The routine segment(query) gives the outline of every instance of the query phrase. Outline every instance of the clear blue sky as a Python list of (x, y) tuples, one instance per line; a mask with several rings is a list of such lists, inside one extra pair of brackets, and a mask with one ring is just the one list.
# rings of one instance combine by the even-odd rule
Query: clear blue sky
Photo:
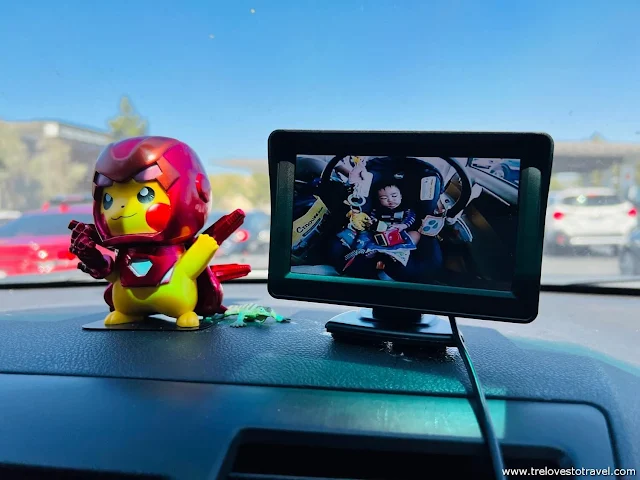
[(640, 142), (640, 1), (499, 1), (341, 0), (115, 1), (33, 1), (4, 3), (0, 10), (0, 118), (15, 120), (51, 118), (102, 128), (115, 112), (120, 95), (127, 94), (150, 123), (151, 133), (177, 137), (191, 144), (205, 160), (236, 158), (266, 158), (266, 138), (276, 128), (392, 129), (546, 131), (559, 140), (583, 139), (595, 131), (614, 141)]

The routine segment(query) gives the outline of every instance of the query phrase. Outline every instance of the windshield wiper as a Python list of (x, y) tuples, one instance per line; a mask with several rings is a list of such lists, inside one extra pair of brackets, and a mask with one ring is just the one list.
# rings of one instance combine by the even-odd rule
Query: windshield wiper
[(627, 275), (623, 276), (617, 275), (611, 275), (609, 276), (604, 276), (588, 278), (583, 280), (582, 279), (575, 281), (566, 281), (552, 282), (544, 281), (544, 276), (542, 281), (543, 285), (551, 287), (560, 286), (598, 285), (611, 284), (627, 284), (636, 282), (640, 283), (640, 275)]
[[(599, 277), (577, 281), (561, 283), (541, 283), (541, 291), (574, 293), (593, 294), (621, 295), (632, 296), (640, 296), (640, 276), (610, 276), (606, 277)], [(637, 282), (636, 286), (629, 285)]]
[[(57, 272), (46, 274), (40, 274), (13, 276), (6, 277), (0, 280), (0, 290), (50, 288), (88, 287), (105, 286), (109, 283), (105, 280), (96, 280), (77, 271), (73, 270), (71, 271)], [(256, 269), (244, 277), (223, 282), (223, 285), (234, 283), (266, 283), (269, 272), (265, 269)]]
[(623, 277), (603, 279), (587, 280), (580, 282), (573, 282), (568, 285), (592, 285), (615, 284), (625, 284), (637, 282), (640, 283), (640, 276), (627, 276)]

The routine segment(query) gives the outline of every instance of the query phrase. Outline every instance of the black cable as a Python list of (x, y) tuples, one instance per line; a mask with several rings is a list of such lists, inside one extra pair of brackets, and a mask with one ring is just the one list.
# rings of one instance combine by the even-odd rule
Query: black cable
[(457, 347), (465, 365), (466, 371), (473, 389), (476, 398), (478, 402), (477, 408), (474, 409), (480, 429), (487, 443), (496, 480), (505, 480), (504, 469), (504, 465), (499, 443), (492, 423), (486, 399), (470, 356), (456, 322), (455, 317), (451, 316), (449, 318), (451, 325), (452, 331)]

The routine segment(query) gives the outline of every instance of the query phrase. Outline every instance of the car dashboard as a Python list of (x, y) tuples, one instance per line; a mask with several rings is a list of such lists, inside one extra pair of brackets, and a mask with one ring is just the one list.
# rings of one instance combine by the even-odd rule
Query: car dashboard
[[(488, 453), (474, 415), (471, 389), (458, 350), (434, 351), (399, 350), (389, 344), (371, 345), (336, 343), (324, 329), (326, 321), (349, 308), (270, 299), (264, 283), (241, 282), (225, 285), (225, 304), (254, 303), (269, 305), (291, 322), (251, 324), (244, 328), (231, 328), (226, 320), (201, 331), (86, 331), (81, 326), (106, 316), (101, 287), (0, 290), (0, 456), (0, 478), (204, 478), (263, 479), (424, 478), (440, 471), (466, 478), (492, 478)], [(540, 318), (528, 325), (460, 320), (460, 326), (484, 390), (507, 468), (595, 469), (634, 468), (640, 465), (640, 352), (638, 348), (640, 327), (629, 320), (640, 316), (640, 299), (631, 297), (546, 293), (541, 295)]]

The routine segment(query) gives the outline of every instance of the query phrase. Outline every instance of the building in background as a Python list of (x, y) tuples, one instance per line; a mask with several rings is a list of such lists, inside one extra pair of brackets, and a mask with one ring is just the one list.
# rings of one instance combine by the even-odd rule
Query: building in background
[(630, 188), (636, 185), (640, 170), (640, 144), (608, 142), (595, 135), (590, 140), (579, 142), (555, 142), (553, 171), (556, 176), (570, 172), (574, 175), (579, 175), (579, 183), (584, 186), (606, 186), (616, 189), (619, 194), (626, 197)]
[(96, 159), (105, 146), (113, 140), (108, 132), (93, 128), (80, 126), (57, 120), (8, 121), (0, 119), (0, 205), (0, 209), (22, 211), (35, 208), (55, 196), (79, 193), (85, 193), (90, 187)]
[(86, 127), (81, 127), (68, 123), (54, 120), (50, 121), (28, 121), (6, 122), (17, 130), (31, 154), (35, 154), (39, 141), (46, 139), (57, 139), (63, 141), (71, 147), (71, 162), (80, 163), (90, 166), (89, 170), (93, 173), (93, 167), (99, 154), (106, 145), (114, 140), (107, 131)]

